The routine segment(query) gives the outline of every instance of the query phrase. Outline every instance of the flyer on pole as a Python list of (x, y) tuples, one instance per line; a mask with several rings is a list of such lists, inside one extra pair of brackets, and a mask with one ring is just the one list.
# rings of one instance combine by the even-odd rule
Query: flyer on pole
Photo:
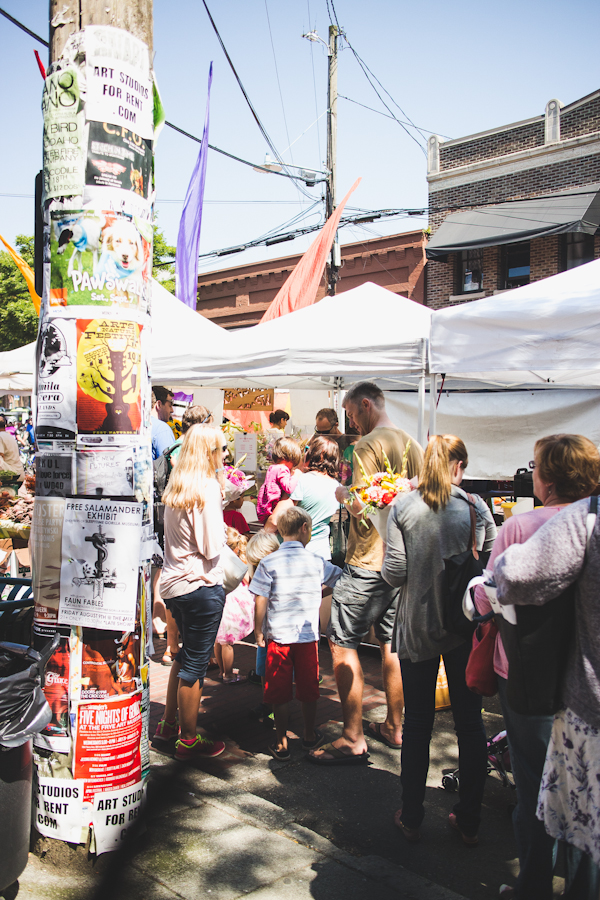
[(142, 505), (136, 502), (81, 499), (66, 499), (63, 530), (60, 578), (60, 602), (58, 619), (60, 623), (123, 631), (131, 630), (135, 627), (140, 544), (142, 532)]

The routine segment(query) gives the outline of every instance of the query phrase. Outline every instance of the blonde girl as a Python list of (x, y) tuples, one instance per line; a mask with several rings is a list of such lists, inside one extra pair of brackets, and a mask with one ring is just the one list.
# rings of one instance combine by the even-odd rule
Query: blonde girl
[(160, 584), (161, 596), (169, 603), (184, 643), (171, 670), (164, 718), (159, 724), (154, 740), (168, 741), (178, 735), (177, 708), (180, 716), (179, 737), (175, 746), (175, 758), (184, 761), (220, 755), (226, 747), (222, 741), (210, 741), (196, 733), (198, 712), (205, 675), (221, 619), (225, 600), (221, 554), (225, 541), (220, 480), (227, 443), (221, 431), (211, 427), (194, 425), (185, 435), (178, 458), (162, 498), (165, 505), (165, 552)]
[[(225, 606), (215, 644), (215, 655), (220, 671), (220, 677), (224, 684), (234, 684), (243, 682), (247, 679), (239, 675), (239, 671), (234, 669), (234, 643), (247, 637), (254, 629), (254, 612), (255, 606), (254, 597), (248, 590), (249, 578), (247, 574), (237, 588), (226, 596)], [(227, 527), (227, 544), (242, 561), (246, 562), (246, 554), (247, 538), (234, 528)]]

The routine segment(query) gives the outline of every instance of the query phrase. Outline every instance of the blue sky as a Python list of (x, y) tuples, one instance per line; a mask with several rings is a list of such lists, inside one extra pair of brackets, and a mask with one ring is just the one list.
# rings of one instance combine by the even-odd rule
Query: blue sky
[[(555, 97), (568, 104), (600, 87), (597, 47), (600, 7), (594, 0), (573, 0), (569, 3), (507, 0), (501, 4), (460, 0), (454, 3), (401, 4), (392, 0), (334, 0), (338, 19), (355, 49), (415, 125), (454, 138), (544, 113), (546, 101)], [(314, 169), (324, 167), (327, 60), (325, 49), (300, 37), (314, 27), (326, 41), (329, 19), (325, 0), (207, 0), (230, 56), (272, 140), (288, 162)], [(268, 149), (235, 82), (200, 0), (154, 0), (154, 65), (168, 120), (201, 137), (209, 62), (214, 60), (210, 143), (260, 164)], [(17, 233), (33, 233), (33, 183), (41, 164), (41, 78), (32, 52), (35, 47), (46, 62), (47, 50), (2, 17), (0, 21), (0, 73), (4, 118), (0, 148), (0, 233), (12, 241)], [(426, 166), (423, 151), (396, 122), (340, 98), (338, 105), (338, 194), (340, 198), (359, 175), (363, 179), (349, 204), (359, 208), (418, 207), (427, 204)], [(289, 180), (262, 174), (210, 152), (200, 253), (253, 240), (309, 209), (310, 203)], [(175, 244), (183, 200), (199, 146), (166, 128), (156, 146), (157, 212), (168, 241)], [(340, 52), (338, 93), (386, 113), (348, 48)], [(305, 237), (289, 243), (201, 262), (201, 272), (304, 251), (312, 238)], [(44, 38), (48, 31), (48, 0), (1, 0), (2, 7)], [(418, 228), (424, 220), (407, 218), (343, 229), (339, 236), (343, 243)], [(321, 194), (316, 186), (307, 192), (316, 202)], [(305, 221), (318, 222), (317, 211)]]

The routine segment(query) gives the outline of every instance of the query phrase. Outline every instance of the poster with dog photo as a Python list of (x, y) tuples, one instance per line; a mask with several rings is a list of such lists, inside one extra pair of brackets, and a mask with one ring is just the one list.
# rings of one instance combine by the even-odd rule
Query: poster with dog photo
[(91, 121), (89, 125), (89, 135), (86, 174), (86, 185), (93, 187), (108, 188), (131, 192), (148, 200), (150, 191), (152, 156), (152, 142), (126, 129), (109, 123)]
[[(123, 444), (131, 442), (141, 431), (141, 326), (136, 322), (108, 319), (77, 319), (77, 426), (79, 436), (94, 435), (96, 444), (116, 443), (115, 436), (121, 436)], [(79, 443), (91, 443), (82, 439)]]
[(38, 441), (65, 441), (74, 440), (76, 435), (76, 323), (71, 320), (61, 319), (52, 321), (46, 320), (42, 323), (36, 348), (38, 377), (37, 388), (36, 437)]
[(114, 211), (74, 210), (60, 210), (51, 212), (50, 256), (51, 268), (49, 307), (56, 311), (83, 306), (117, 307), (144, 312), (147, 307), (147, 297), (151, 288), (152, 256), (152, 224)]

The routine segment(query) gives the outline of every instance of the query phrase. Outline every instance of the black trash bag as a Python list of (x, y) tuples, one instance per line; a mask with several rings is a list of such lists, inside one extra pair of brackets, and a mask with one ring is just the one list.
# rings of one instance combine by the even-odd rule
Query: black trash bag
[(48, 641), (44, 649), (40, 652), (23, 645), (0, 641), (0, 748), (12, 749), (23, 745), (37, 733), (41, 732), (51, 720), (52, 714), (43, 692), (44, 674), (47, 662), (58, 645), (60, 638), (58, 632), (52, 641)]

